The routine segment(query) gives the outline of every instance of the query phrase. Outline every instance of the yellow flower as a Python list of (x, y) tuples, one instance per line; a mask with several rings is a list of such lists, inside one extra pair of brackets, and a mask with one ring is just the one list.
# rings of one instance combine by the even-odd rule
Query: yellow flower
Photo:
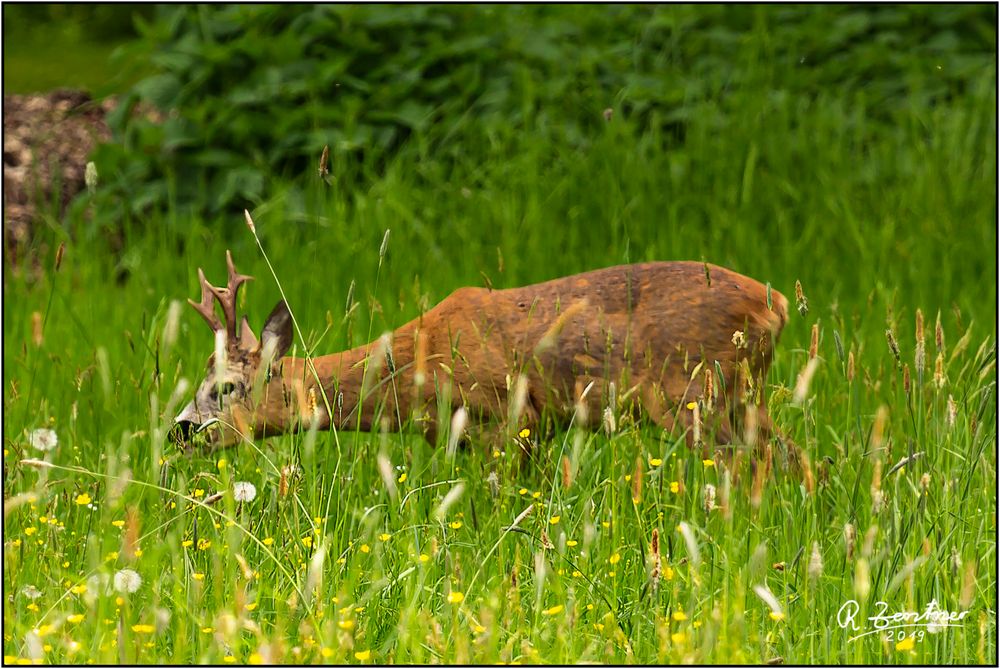
[(472, 631), (477, 634), (480, 634), (486, 631), (486, 628), (480, 624), (473, 624), (472, 627)]
[(323, 646), (320, 651), (323, 658), (331, 658), (334, 654), (334, 652), (331, 648)]
[(34, 612), (38, 612), (40, 610), (36, 603), (30, 603), (32, 604), (28, 604), (26, 608)]
[(143, 552), (141, 549), (137, 548), (134, 551), (134, 555), (137, 557), (141, 557), (143, 553)]
[(12, 547), (15, 548), (19, 547), (22, 543), (20, 539), (16, 539), (11, 542), (12, 543)]
[(30, 536), (34, 535), (37, 531), (37, 527), (27, 527), (29, 528), (25, 528), (24, 532), (26, 536)]
[(715, 465), (715, 461), (711, 459), (703, 459), (702, 462), (703, 466), (707, 468), (716, 466)]
[(251, 654), (248, 660), (249, 664), (263, 664), (263, 658), (260, 654), (255, 652), (255, 653)]
[(198, 488), (194, 490), (193, 495), (195, 498), (199, 498), (203, 496), (204, 494), (204, 490), (199, 488)]
[(625, 475), (624, 479), (626, 483), (631, 481), (632, 477), (632, 475), (630, 474), (626, 474), (628, 475)]
[(549, 520), (550, 525), (556, 525), (560, 522), (561, 516), (557, 515), (556, 516), (552, 516)]
[(618, 563), (619, 562), (621, 558), (620, 554), (616, 551), (609, 559), (609, 563), (613, 565)]
[(131, 627), (133, 632), (146, 634), (154, 632), (155, 629), (153, 625), (145, 624), (136, 624)]
[(387, 542), (391, 539), (391, 535), (387, 533), (383, 533), (379, 535), (379, 539), (383, 542)]
[(77, 595), (81, 595), (87, 591), (87, 584), (79, 584), (70, 588), (72, 593)]
[(367, 544), (362, 544), (360, 548), (361, 552), (366, 554), (370, 552), (370, 546)]
[(693, 411), (696, 407), (697, 406), (696, 402), (692, 401), (687, 403), (686, 408)]
[(679, 493), (679, 482), (677, 481), (673, 481), (671, 482), (670, 483), (670, 492), (673, 493)]
[(227, 663), (234, 663), (237, 661), (236, 660), (235, 656), (231, 655), (227, 655), (222, 659)]
[(203, 581), (205, 577), (204, 573), (197, 572), (192, 574), (192, 578), (197, 581)]
[(221, 471), (225, 470), (227, 465), (227, 460), (224, 458), (220, 458), (222, 459), (219, 459), (217, 464), (217, 468)]
[(582, 577), (582, 573), (578, 570), (574, 570), (572, 573), (573, 578), (578, 578)]
[(575, 540), (567, 540), (566, 545), (569, 547), (574, 547), (578, 545), (578, 542)]
[(526, 427), (519, 431), (518, 436), (523, 439), (525, 439), (529, 438), (531, 433), (529, 428)]
[(353, 620), (342, 620), (337, 623), (339, 628), (345, 630), (349, 631), (354, 628), (355, 624)]
[(693, 622), (693, 627), (696, 629), (701, 627), (702, 625), (702, 621), (698, 620), (697, 620)]
[(552, 616), (556, 615), (560, 613), (564, 610), (564, 605), (556, 605), (543, 611), (543, 614), (547, 616)]
[(770, 618), (775, 621), (779, 621), (784, 620), (785, 616), (783, 612), (777, 612), (772, 610), (768, 613)]
[(449, 525), (451, 528), (456, 530), (461, 528), (463, 524), (461, 520), (452, 521)]
[(518, 490), (519, 495), (525, 495), (528, 491), (527, 489), (523, 487)]
[(301, 540), (304, 545), (308, 548), (312, 546), (312, 537), (310, 536), (306, 536), (301, 539)]
[(207, 634), (211, 634), (214, 630), (214, 628), (209, 626), (210, 627), (203, 627), (200, 632)]
[(249, 612), (250, 612), (254, 611), (257, 607), (259, 605), (255, 602), (250, 602), (252, 603), (247, 603), (245, 606), (245, 610)]
[(84, 493), (77, 496), (75, 500), (77, 505), (86, 505), (91, 504), (92, 500), (88, 493)]
[(183, 540), (181, 546), (187, 548), (185, 547), (189, 547), (193, 545), (193, 541), (191, 540)]
[(67, 616), (67, 621), (71, 623), (76, 624), (82, 622), (86, 617), (82, 614), (74, 614)]
[(120, 607), (124, 605), (125, 599), (120, 596), (115, 597), (115, 602), (118, 607)]
[(203, 538), (198, 540), (197, 546), (198, 550), (207, 550), (211, 545), (211, 541)]
[(682, 611), (675, 611), (671, 616), (673, 620), (679, 622), (687, 620), (687, 615)]
[(494, 458), (498, 458), (501, 456), (501, 452), (498, 450), (494, 450), (493, 452), (493, 456)]
[(464, 594), (458, 591), (453, 591), (448, 594), (447, 599), (448, 602), (454, 604), (461, 603), (464, 599)]
[(404, 483), (407, 479), (407, 473), (403, 472), (397, 479), (399, 483)]
[(428, 555), (424, 554), (420, 554), (419, 559), (420, 563), (427, 563), (430, 559)]
[(683, 632), (671, 633), (671, 639), (673, 643), (679, 645), (684, 643), (687, 639), (687, 634)]
[(666, 566), (663, 573), (665, 580), (669, 581), (673, 580), (674, 574), (674, 570), (670, 566)]
[(356, 652), (355, 651), (354, 655), (357, 660), (363, 662), (369, 660), (371, 656), (371, 651), (369, 650), (362, 651)]
[(541, 492), (537, 491), (532, 493), (532, 498), (535, 499), (539, 499), (541, 496)]
[(274, 541), (274, 537), (266, 537), (262, 542), (265, 546), (269, 546), (273, 545)]
[(912, 650), (915, 645), (915, 636), (908, 636), (900, 641), (894, 646), (897, 651), (905, 651)]
[(48, 519), (46, 516), (42, 516), (38, 519), (41, 524), (46, 524), (48, 523)]
[(662, 459), (658, 458), (650, 458), (649, 461), (649, 465), (652, 467), (657, 467), (661, 465), (662, 465)]

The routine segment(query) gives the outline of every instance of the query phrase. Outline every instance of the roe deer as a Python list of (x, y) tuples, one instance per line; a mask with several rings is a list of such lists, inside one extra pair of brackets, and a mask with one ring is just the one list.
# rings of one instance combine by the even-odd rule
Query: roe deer
[[(412, 419), (433, 443), (438, 431), (438, 413), (464, 407), (471, 424), (500, 423), (496, 436), (538, 427), (543, 413), (556, 421), (599, 426), (609, 401), (618, 415), (640, 411), (667, 430), (683, 429), (689, 445), (729, 444), (745, 420), (750, 442), (767, 440), (775, 431), (765, 409), (764, 382), (778, 336), (787, 319), (787, 300), (781, 293), (725, 268), (698, 262), (655, 262), (606, 268), (516, 289), (461, 288), (421, 316), (373, 342), (349, 350), (311, 359), (284, 357), (293, 341), (291, 316), (284, 301), (279, 302), (266, 321), (258, 341), (245, 316), (237, 328), (236, 299), (238, 287), (250, 277), (238, 274), (227, 250), (228, 287), (212, 287), (199, 268), (202, 302), (189, 301), (216, 332), (216, 351), (208, 360), (208, 374), (192, 401), (176, 418), (174, 439), (188, 445), (191, 434), (202, 431), (208, 445), (219, 446), (310, 426), (317, 420), (319, 429), (395, 429)], [(213, 309), (213, 295), (223, 309), (224, 324)]]

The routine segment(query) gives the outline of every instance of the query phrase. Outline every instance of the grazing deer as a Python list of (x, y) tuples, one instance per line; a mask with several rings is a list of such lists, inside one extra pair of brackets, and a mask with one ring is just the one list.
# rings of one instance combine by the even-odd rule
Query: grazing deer
[[(697, 262), (658, 262), (612, 267), (513, 289), (461, 288), (426, 313), (376, 341), (343, 352), (307, 359), (285, 356), (293, 341), (293, 319), (283, 300), (269, 314), (258, 340), (245, 316), (237, 324), (236, 301), (238, 287), (251, 277), (238, 274), (227, 250), (228, 284), (224, 289), (210, 285), (200, 268), (201, 302), (189, 301), (216, 334), (216, 351), (208, 360), (208, 374), (192, 401), (176, 418), (174, 438), (188, 445), (193, 433), (202, 432), (209, 445), (220, 446), (315, 425), (320, 429), (397, 429), (412, 419), (434, 443), (440, 419), (447, 421), (453, 410), (463, 407), (471, 424), (499, 423), (497, 436), (538, 427), (544, 415), (564, 424), (571, 420), (592, 427), (640, 412), (667, 430), (683, 430), (689, 445), (729, 444), (737, 436), (749, 435), (745, 441), (767, 440), (775, 431), (765, 409), (764, 382), (777, 338), (787, 319), (787, 298), (756, 281), (726, 269)], [(224, 324), (214, 309), (213, 298), (221, 305)]]

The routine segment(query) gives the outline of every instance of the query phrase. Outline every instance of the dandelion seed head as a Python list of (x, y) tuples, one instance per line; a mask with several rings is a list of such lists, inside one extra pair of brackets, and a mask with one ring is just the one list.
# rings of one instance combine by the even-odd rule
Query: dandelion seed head
[(241, 481), (235, 483), (233, 489), (234, 497), (237, 502), (249, 502), (255, 499), (257, 492), (256, 487), (250, 482)]
[(35, 600), (41, 597), (42, 593), (38, 588), (30, 584), (25, 586), (21, 590), (21, 594), (25, 597), (30, 600)]
[(139, 589), (142, 583), (142, 578), (135, 570), (125, 568), (115, 573), (113, 582), (115, 590), (122, 593), (134, 593)]
[(32, 431), (29, 436), (29, 442), (32, 447), (38, 450), (45, 452), (53, 450), (58, 444), (58, 437), (54, 430), (46, 428), (40, 428)]

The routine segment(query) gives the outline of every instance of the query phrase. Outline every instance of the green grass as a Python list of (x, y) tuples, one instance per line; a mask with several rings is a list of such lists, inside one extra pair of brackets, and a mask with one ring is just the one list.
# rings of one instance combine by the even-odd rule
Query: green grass
[[(264, 244), (314, 354), (334, 352), (401, 324), (463, 285), (513, 286), (622, 262), (703, 258), (768, 282), (791, 298), (800, 279), (809, 303), (808, 314), (794, 314), (781, 339), (769, 382), (772, 416), (810, 457), (809, 477), (785, 470), (778, 455), (756, 503), (747, 458), (731, 478), (727, 510), (704, 508), (707, 484), (722, 502), (725, 473), (651, 425), (620, 425), (617, 434), (560, 432), (524, 467), (513, 445), (498, 456), (473, 446), (453, 459), (413, 434), (318, 433), (278, 437), (218, 453), (176, 454), (162, 436), (183, 397), (171, 397), (181, 379), (200, 382), (212, 337), (187, 307), (175, 342), (163, 334), (170, 304), (197, 295), (197, 266), (219, 282), (228, 246), (242, 272), (255, 275), (243, 308), (258, 327), (279, 294), (237, 210), (225, 221), (182, 220), (170, 214), (124, 223), (122, 254), (111, 254), (97, 230), (119, 221), (50, 220), (26, 254), (40, 261), (4, 268), (4, 656), (27, 659), (37, 643), (46, 662), (239, 663), (267, 660), (299, 662), (660, 662), (757, 663), (781, 656), (788, 663), (991, 663), (996, 661), (995, 91), (986, 86), (937, 107), (898, 113), (897, 124), (872, 127), (837, 96), (747, 98), (746, 123), (721, 135), (696, 118), (682, 144), (665, 151), (663, 138), (618, 117), (578, 152), (513, 136), (466, 148), (467, 162), (447, 171), (431, 157), (403, 153), (359, 193), (315, 181), (304, 201), (278, 194), (252, 211)], [(835, 618), (848, 599), (860, 599), (867, 616), (881, 599), (891, 610), (921, 610), (934, 599), (946, 610), (969, 610), (962, 627), (916, 637), (912, 649), (870, 636), (852, 643)], [(819, 367), (801, 407), (791, 401), (817, 325)], [(132, 595), (106, 591), (98, 581), (125, 567), (138, 571), (143, 583)], [(230, 493), (210, 509), (201, 502), (238, 480), (255, 484), (257, 499), (238, 506)], [(654, 529), (660, 536), (664, 578), (652, 588), (646, 562)], [(28, 446), (28, 433), (43, 426), (57, 431), (59, 446), (46, 455)], [(915, 313), (926, 318), (926, 371), (915, 372)], [(885, 338), (891, 328), (912, 381), (909, 393)], [(375, 464), (379, 453), (393, 464), (397, 492), (387, 489)], [(753, 588), (768, 587), (784, 615), (776, 617)], [(443, 516), (436, 513), (446, 495), (461, 483), (464, 492)], [(300, 469), (282, 496), (281, 470), (293, 464)], [(888, 476), (889, 468), (913, 451), (923, 456)], [(940, 352), (946, 383), (934, 385), (934, 365)], [(129, 557), (125, 538), (136, 535), (142, 555)], [(939, 313), (946, 348), (936, 348), (934, 326)], [(360, 307), (344, 317), (350, 283)], [(66, 241), (61, 270), (53, 271), (54, 249)], [(572, 463), (569, 486), (561, 478), (562, 456)], [(392, 230), (381, 268), (378, 251), (386, 230)], [(850, 554), (844, 532), (849, 524), (857, 536)], [(856, 361), (856, 375), (847, 379), (847, 355)], [(637, 462), (642, 492), (633, 500)], [(517, 531), (505, 530), (528, 507)], [(41, 456), (53, 467), (24, 464)]]

